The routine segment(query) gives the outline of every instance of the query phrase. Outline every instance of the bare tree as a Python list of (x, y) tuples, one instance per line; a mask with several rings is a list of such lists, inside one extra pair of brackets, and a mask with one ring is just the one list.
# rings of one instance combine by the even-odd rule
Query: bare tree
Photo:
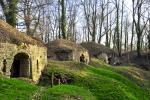
[(76, 41), (76, 26), (77, 20), (76, 22), (77, 16), (77, 9), (79, 6), (77, 2), (78, 1), (68, 1), (68, 20), (67, 18), (68, 22), (68, 37), (71, 38), (72, 41)]
[(89, 1), (91, 0), (85, 1), (86, 0), (82, 1), (82, 4), (84, 8), (84, 13), (87, 25), (88, 31), (88, 42), (89, 40), (89, 36), (91, 36), (93, 42), (96, 42), (97, 28), (97, 7), (98, 1), (97, 0)]
[(125, 40), (124, 44), (124, 48), (125, 52), (129, 52), (128, 51), (129, 47), (128, 49), (129, 36), (128, 37), (129, 33), (129, 29), (130, 23), (128, 20), (130, 20), (128, 18), (128, 14), (125, 21), (124, 30), (124, 35), (125, 39), (123, 40)]
[(132, 21), (133, 19), (132, 26), (132, 30), (131, 43), (130, 42), (131, 47), (130, 47), (132, 52), (133, 49), (133, 40), (135, 31), (134, 30), (134, 25), (135, 27), (134, 23), (135, 19), (134, 21), (135, 15), (135, 0), (132, 0)]
[(84, 1), (86, 0), (82, 1), (83, 8), (86, 21), (87, 33), (88, 33), (87, 36), (88, 34), (87, 38), (88, 36), (88, 41), (90, 41), (90, 36), (91, 32), (90, 27), (90, 15), (91, 11), (90, 6), (91, 8), (90, 0)]
[(120, 0), (114, 0), (114, 2), (116, 10), (116, 23), (115, 32), (115, 36), (113, 37), (116, 37), (116, 40), (115, 40), (118, 53), (119, 56), (121, 56), (121, 51), (120, 46), (121, 48), (120, 43), (120, 34), (119, 23), (120, 13), (119, 15), (120, 4)]
[(29, 35), (34, 36), (35, 34), (33, 33), (36, 33), (38, 27), (41, 19), (42, 19), (42, 17), (45, 12), (43, 6), (41, 2), (41, 0), (35, 0), (37, 1), (31, 0), (20, 0), (19, 5), (19, 17), (23, 19), (25, 23), (26, 29), (26, 33)]
[[(133, 23), (134, 21), (136, 31), (137, 39), (137, 54), (139, 58), (141, 55), (141, 40), (142, 34), (147, 24), (148, 20), (147, 19), (145, 23), (142, 23), (145, 25), (141, 25), (142, 13), (143, 15), (142, 8), (143, 4), (145, 0), (137, 0), (136, 3), (136, 7), (135, 11), (137, 14), (137, 20), (136, 20), (134, 15), (133, 21), (134, 19)], [(134, 0), (133, 0), (133, 4), (134, 2)]]

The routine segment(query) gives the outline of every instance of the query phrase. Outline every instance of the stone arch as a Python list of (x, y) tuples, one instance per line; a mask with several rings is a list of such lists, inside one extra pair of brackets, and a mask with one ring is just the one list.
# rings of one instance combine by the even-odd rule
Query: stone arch
[(30, 78), (31, 74), (31, 62), (30, 58), (28, 54), (24, 52), (21, 52), (17, 53), (14, 57), (13, 62), (11, 68), (11, 72), (10, 70), (11, 74), (11, 77), (16, 77), (14, 78), (18, 77), (21, 77)]

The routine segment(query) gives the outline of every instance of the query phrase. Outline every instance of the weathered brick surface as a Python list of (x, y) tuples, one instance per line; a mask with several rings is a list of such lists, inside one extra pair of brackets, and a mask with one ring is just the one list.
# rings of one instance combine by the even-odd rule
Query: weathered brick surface
[[(22, 67), (23, 67), (20, 71), (20, 76), (24, 76), (25, 74), (29, 74), (33, 81), (37, 82), (38, 81), (41, 74), (41, 72), (46, 64), (47, 64), (47, 49), (44, 47), (40, 47), (36, 45), (27, 45), (23, 43), (20, 45), (13, 44), (7, 43), (0, 43), (0, 72), (2, 72), (3, 66), (4, 66), (3, 61), (5, 58), (7, 62), (6, 67), (6, 71), (5, 75), (10, 76), (11, 74), (11, 67), (13, 63), (15, 55), (17, 55), (19, 53), (24, 53), (28, 55), (29, 57), (29, 61), (30, 59), (31, 63), (29, 63), (31, 67), (30, 70), (28, 67), (24, 66), (22, 66), (26, 64), (22, 64), (21, 68)], [(26, 72), (27, 71), (29, 72)]]
[[(61, 55), (61, 58), (64, 58), (64, 61), (68, 61), (72, 60), (75, 61), (80, 62), (80, 56), (83, 54), (85, 57), (86, 62), (89, 63), (89, 55), (88, 50), (84, 48), (80, 45), (74, 42), (68, 41), (70, 40), (58, 39), (60, 40), (55, 40), (50, 42), (50, 43), (47, 44), (47, 49), (48, 49), (47, 53), (48, 55), (48, 59), (56, 60), (60, 60), (61, 62), (61, 59), (59, 59)], [(59, 54), (59, 58), (57, 54), (57, 52)], [(66, 56), (65, 54), (66, 52)]]

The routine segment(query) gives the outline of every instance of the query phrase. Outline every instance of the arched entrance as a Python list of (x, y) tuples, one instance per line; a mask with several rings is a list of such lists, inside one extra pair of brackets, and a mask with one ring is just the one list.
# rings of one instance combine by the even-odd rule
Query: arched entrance
[(31, 62), (28, 55), (25, 53), (19, 53), (14, 56), (14, 60), (11, 68), (11, 77), (21, 77), (30, 78), (30, 67), (31, 63), (30, 65)]

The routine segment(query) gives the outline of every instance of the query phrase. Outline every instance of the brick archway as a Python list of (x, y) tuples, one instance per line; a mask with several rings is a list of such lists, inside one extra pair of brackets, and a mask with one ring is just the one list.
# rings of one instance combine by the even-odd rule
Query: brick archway
[(11, 69), (11, 77), (14, 78), (21, 77), (30, 78), (31, 73), (30, 68), (31, 70), (31, 62), (28, 54), (21, 52), (23, 53), (19, 53), (14, 56), (14, 58)]

